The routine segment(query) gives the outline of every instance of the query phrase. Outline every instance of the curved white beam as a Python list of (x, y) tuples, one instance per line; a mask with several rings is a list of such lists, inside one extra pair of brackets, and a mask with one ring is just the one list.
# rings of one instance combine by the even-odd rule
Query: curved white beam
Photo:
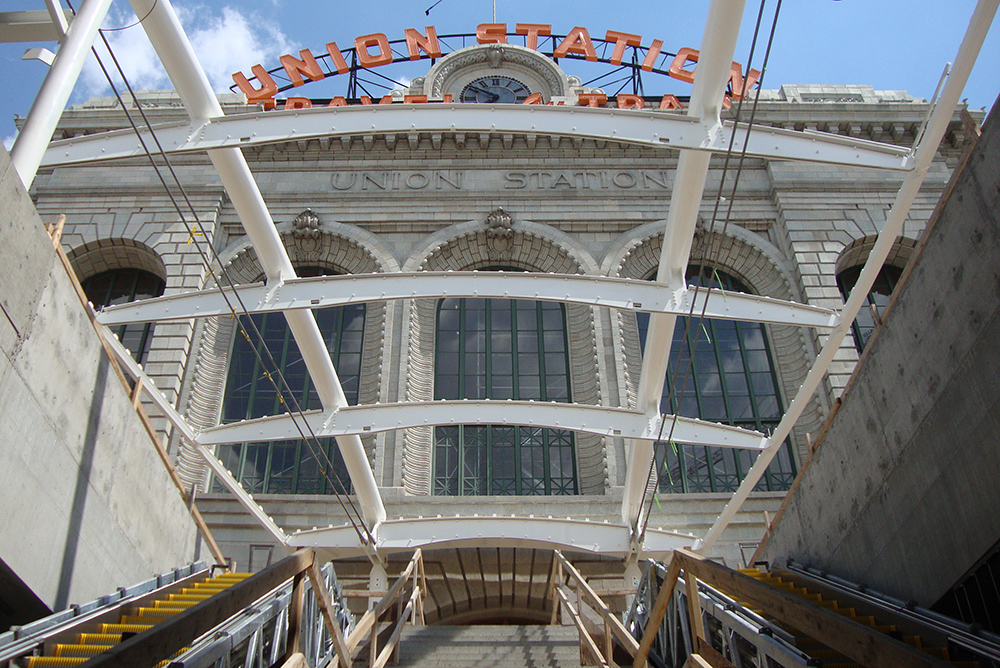
[[(687, 113), (713, 124), (712, 134), (721, 126), (720, 113), (746, 0), (713, 0), (710, 4), (695, 77)], [(670, 201), (656, 281), (674, 287), (683, 286), (708, 174), (711, 156), (702, 151), (681, 150), (674, 182), (674, 195)], [(658, 413), (667, 371), (676, 319), (673, 314), (653, 314), (649, 320), (637, 391), (639, 411), (652, 415)], [(641, 522), (654, 453), (649, 442), (633, 441), (628, 452), (622, 508), (622, 521), (638, 530)]]
[[(143, 16), (142, 25), (179, 95), (190, 117), (197, 123), (211, 124), (213, 118), (223, 118), (222, 109), (169, 0), (130, 0), (137, 16)], [(209, 156), (253, 245), (268, 280), (277, 282), (295, 276), (295, 270), (275, 228), (273, 221), (242, 152), (236, 147), (222, 147), (208, 152)], [(347, 401), (322, 336), (312, 314), (307, 311), (294, 311), (285, 316), (317, 393), (324, 407), (333, 408), (346, 405)], [(385, 518), (385, 508), (369, 461), (359, 437), (343, 437), (337, 441), (350, 476), (366, 523), (370, 528)]]
[[(262, 144), (351, 135), (426, 133), (510, 133), (586, 137), (668, 149), (685, 149), (721, 153), (728, 151), (733, 124), (664, 112), (563, 106), (458, 104), (430, 103), (418, 104), (365, 105), (239, 114), (192, 123), (173, 123), (154, 126), (161, 144), (168, 153), (205, 151), (221, 148), (243, 148)], [(797, 160), (905, 171), (910, 168), (909, 151), (892, 145), (819, 132), (802, 132), (755, 125), (748, 139), (747, 155), (782, 160)], [(144, 156), (144, 151), (132, 130), (93, 134), (52, 143), (44, 158), (43, 167), (118, 158)], [(747, 126), (741, 125), (733, 148), (742, 151)]]
[[(304, 419), (316, 437), (368, 434), (415, 427), (469, 424), (494, 425), (520, 425), (569, 430), (598, 435), (654, 441), (671, 433), (672, 415), (655, 416), (651, 419), (636, 411), (613, 407), (552, 402), (472, 400), (458, 400), (358, 405), (304, 413)], [(259, 442), (301, 438), (297, 423), (301, 426), (302, 418), (285, 414), (222, 425), (204, 430), (197, 436), (196, 442), (206, 446), (230, 443)], [(762, 449), (766, 436), (758, 432), (696, 419), (677, 417), (677, 424), (673, 428), (672, 440), (677, 443), (752, 449)], [(660, 429), (663, 419), (666, 424)]]
[[(383, 521), (376, 529), (376, 543), (379, 553), (385, 555), (397, 552), (411, 553), (415, 548), (434, 549), (469, 547), (514, 547), (567, 550), (612, 556), (625, 557), (632, 551), (631, 533), (628, 526), (583, 520), (531, 517), (479, 517), (458, 516), (430, 518), (411, 518)], [(290, 535), (288, 544), (296, 548), (307, 546), (330, 551), (339, 558), (364, 555), (352, 526), (347, 525), (301, 531)], [(666, 558), (674, 549), (691, 546), (696, 537), (674, 532), (648, 529), (639, 552), (640, 558)]]
[[(277, 286), (251, 285), (238, 287), (240, 298), (250, 313), (297, 310), (403, 299), (447, 297), (529, 299), (681, 315), (692, 313), (714, 318), (832, 329), (838, 322), (837, 311), (743, 293), (690, 288), (672, 292), (663, 285), (640, 280), (577, 275), (534, 274), (519, 272), (409, 272), (405, 273), (348, 275), (290, 279)], [(229, 315), (233, 313), (220, 290), (203, 290), (108, 307), (99, 314), (98, 320), (107, 326)], [(231, 290), (227, 290), (229, 301), (236, 304)]]

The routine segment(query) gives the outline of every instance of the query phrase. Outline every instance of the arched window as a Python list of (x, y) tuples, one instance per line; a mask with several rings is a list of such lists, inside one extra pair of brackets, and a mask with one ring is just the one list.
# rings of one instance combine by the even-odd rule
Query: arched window
[[(769, 433), (780, 420), (782, 408), (765, 328), (762, 324), (714, 319), (694, 320), (688, 329), (686, 317), (678, 317), (674, 332), (669, 363), (661, 403), (661, 412), (713, 421)], [(660, 490), (664, 492), (723, 492), (736, 490), (755, 458), (755, 452), (727, 448), (657, 443), (656, 451)], [(787, 490), (795, 477), (794, 464), (786, 442), (758, 485), (757, 490)], [(732, 276), (706, 267), (701, 285), (741, 292), (750, 292), (745, 286)], [(640, 312), (637, 316), (641, 345), (645, 346), (649, 315)], [(687, 276), (689, 284), (697, 283), (700, 266), (688, 268)], [(671, 391), (677, 369), (677, 384), (681, 385), (690, 361), (691, 365), (686, 384)]]
[[(893, 265), (883, 265), (868, 295), (864, 305), (859, 312), (852, 326), (852, 332), (859, 355), (863, 351), (876, 327), (872, 312), (872, 306), (880, 313), (887, 307), (892, 293), (899, 281), (902, 271)], [(837, 277), (837, 283), (843, 298), (846, 301), (857, 282), (863, 267), (855, 266), (842, 271)]]
[[(333, 472), (327, 472), (302, 439), (261, 443), (246, 443), (219, 447), (219, 458), (250, 493), (329, 494), (341, 492), (341, 487), (330, 482), (339, 479), (349, 491), (350, 479), (334, 438), (320, 438), (319, 446), (333, 464)], [(264, 375), (262, 366), (255, 349), (266, 362), (267, 358), (259, 339), (247, 325), (253, 344), (237, 331), (230, 361), (222, 413), (222, 423), (285, 413), (287, 408), (282, 405), (273, 385)], [(364, 334), (365, 307), (362, 303), (316, 310), (314, 314), (349, 403), (357, 404)], [(282, 313), (268, 313), (251, 316), (266, 346), (303, 410), (322, 408), (320, 400), (312, 385), (302, 357)], [(325, 269), (308, 267), (296, 269), (300, 277), (326, 275)]]
[[(165, 283), (159, 276), (140, 269), (122, 268), (100, 273), (85, 280), (80, 284), (88, 300), (98, 309), (108, 306), (161, 296), (164, 291)], [(154, 327), (151, 323), (141, 324), (122, 325), (112, 330), (138, 363), (143, 364), (148, 353)]]
[[(437, 316), (435, 369), (435, 399), (469, 399), (571, 401), (565, 310), (561, 304), (523, 300), (450, 298), (439, 301)], [(574, 435), (571, 431), (522, 426), (462, 425), (435, 428), (433, 493), (439, 495), (564, 495), (577, 493)]]

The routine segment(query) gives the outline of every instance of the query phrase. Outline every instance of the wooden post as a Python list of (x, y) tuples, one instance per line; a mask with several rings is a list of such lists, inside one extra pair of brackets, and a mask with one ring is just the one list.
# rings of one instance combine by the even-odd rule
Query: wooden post
[(47, 230), (50, 235), (54, 247), (59, 248), (61, 247), (61, 236), (63, 232), (66, 220), (65, 214), (60, 214), (55, 224), (51, 226), (46, 225)]
[(605, 619), (604, 624), (605, 646), (604, 644), (605, 654), (604, 659), (610, 666), (613, 662), (613, 648), (612, 633), (607, 619)]
[(676, 555), (669, 566), (666, 578), (662, 585), (652, 609), (637, 652), (633, 664), (633, 668), (646, 668), (648, 654), (656, 637), (658, 628), (667, 611), (672, 594), (680, 573), (680, 569)]
[(340, 668), (351, 668), (352, 663), (348, 647), (337, 619), (333, 614), (333, 606), (318, 563), (314, 561), (307, 571), (323, 620), (333, 640)]
[(690, 570), (685, 569), (684, 574), (686, 588), (691, 634), (694, 647), (697, 647), (698, 639), (705, 639), (704, 624), (697, 584), (697, 579), (694, 573)]
[(556, 594), (556, 590), (561, 580), (561, 570), (558, 558), (558, 552), (553, 552), (553, 564), (550, 572), (551, 576), (550, 597), (552, 601), (552, 612), (550, 620), (550, 625), (555, 625), (559, 619), (560, 603)]
[(286, 648), (286, 657), (290, 657), (297, 653), (301, 653), (301, 626), (303, 595), (303, 573), (299, 572), (293, 578), (293, 586), (289, 604), (288, 623), (288, 634)]

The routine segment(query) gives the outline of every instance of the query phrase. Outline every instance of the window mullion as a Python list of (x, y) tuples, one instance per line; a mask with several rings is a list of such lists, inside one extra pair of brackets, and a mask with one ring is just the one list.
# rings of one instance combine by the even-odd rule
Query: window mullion
[[(304, 456), (308, 454), (304, 451), (306, 443), (304, 439), (297, 439), (295, 447), (295, 454), (293, 460), (293, 465), (291, 481), (290, 485), (291, 493), (298, 493), (299, 489), (298, 485), (301, 470), (301, 466)], [(318, 474), (321, 464), (317, 457), (316, 463)]]
[(523, 484), (521, 448), (522, 436), (520, 432), (521, 426), (514, 426), (513, 431), (514, 437), (513, 441), (514, 447), (514, 469), (513, 473), (515, 486), (515, 495), (522, 495), (523, 491)]
[(485, 399), (493, 399), (492, 358), (492, 341), (491, 332), (492, 316), (491, 299), (484, 299), (484, 329), (483, 334), (485, 357)]
[(507, 304), (509, 308), (511, 325), (510, 330), (511, 339), (512, 377), (512, 397), (515, 401), (520, 399), (519, 364), (517, 304), (517, 300), (508, 300)]
[(248, 344), (257, 351), (253, 360), (253, 372), (251, 376), (251, 383), (245, 413), (245, 419), (253, 419), (253, 408), (256, 398), (258, 382), (263, 376), (264, 369), (262, 360), (264, 344), (263, 334), (266, 330), (267, 318), (267, 313), (261, 317), (261, 324), (258, 329), (260, 333), (260, 342), (248, 341)]
[(537, 353), (539, 364), (539, 375), (540, 395), (541, 401), (547, 401), (548, 399), (546, 378), (547, 380), (547, 372), (545, 362), (544, 330), (543, 325), (543, 311), (540, 300), (535, 302), (536, 328), (536, 335), (538, 343), (537, 349)]
[(137, 271), (131, 271), (132, 278), (131, 285), (127, 295), (129, 295), (128, 300), (130, 302), (135, 301), (135, 298), (138, 284), (140, 277), (140, 273)]
[(493, 490), (493, 460), (492, 443), (494, 432), (492, 424), (485, 427), (486, 468), (485, 493), (488, 496)]
[(458, 437), (456, 445), (457, 454), (456, 461), (457, 468), (456, 473), (457, 478), (458, 496), (465, 496), (465, 468), (464, 461), (465, 450), (464, 446), (465, 438), (464, 430), (466, 425), (459, 425), (458, 433)]
[[(467, 348), (466, 350), (465, 339), (467, 330), (466, 321), (466, 299), (459, 299), (459, 319), (458, 323), (459, 331), (459, 355), (458, 360), (459, 364), (458, 375), (458, 397), (466, 397), (465, 379), (466, 359)], [(459, 442), (460, 444), (464, 441), (460, 438)]]

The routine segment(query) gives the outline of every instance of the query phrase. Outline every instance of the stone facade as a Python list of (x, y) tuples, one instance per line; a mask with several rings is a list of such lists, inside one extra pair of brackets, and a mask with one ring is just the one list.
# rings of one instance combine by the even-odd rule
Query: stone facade
[[(479, 135), (411, 133), (286, 142), (247, 149), (245, 155), (294, 263), (342, 273), (481, 269), (500, 266), (537, 272), (577, 273), (645, 279), (655, 274), (677, 161), (677, 152), (588, 139), (509, 134)], [(735, 160), (723, 177), (723, 157), (712, 160), (692, 261), (730, 274), (758, 294), (839, 309), (843, 304), (836, 282), (837, 272), (863, 262), (900, 184), (899, 175), (817, 164), (747, 159), (739, 171), (739, 186), (734, 196)], [(142, 267), (165, 278), (167, 295), (207, 285), (222, 263), (234, 283), (257, 281), (263, 274), (232, 206), (204, 155), (171, 159), (192, 206), (183, 216), (201, 226), (192, 234), (178, 215), (148, 163), (138, 159), (94, 167), (71, 167), (40, 171), (33, 193), (43, 220), (67, 214), (64, 244), (82, 278), (119, 266)], [(929, 108), (925, 101), (864, 86), (787, 87), (763, 92), (756, 120), (764, 125), (829, 132), (910, 146)], [(410, 300), (368, 307), (359, 399), (362, 403), (433, 399), (435, 301)], [(229, 320), (157, 326), (146, 370), (197, 426), (217, 424), (235, 328)], [(580, 306), (566, 307), (573, 401), (608, 406), (635, 406), (640, 351), (634, 314)], [(414, 429), (365, 440), (378, 484), (412, 515), (420, 514), (430, 489), (431, 429)], [(602, 514), (614, 518), (625, 471), (625, 442), (581, 435), (576, 441), (579, 493), (607, 506)], [(942, 146), (890, 261), (903, 267), (964, 147), (966, 126), (957, 115), (947, 142)], [(823, 342), (813, 331), (769, 326), (770, 348), (776, 365), (782, 402), (786, 407)], [(859, 357), (850, 339), (840, 351), (823, 388), (791, 436), (795, 458), (805, 458), (808, 434), (816, 434)], [(66, 112), (61, 127), (65, 136), (125, 124), (113, 100), (94, 100)], [(170, 445), (189, 484), (205, 485), (205, 472), (174, 437)], [(147, 97), (157, 120), (184, 118), (175, 101), (158, 92)], [(653, 524), (685, 527), (674, 498), (670, 517), (653, 507)], [(206, 266), (199, 251), (209, 241), (219, 255)], [(737, 539), (730, 537), (720, 550), (734, 562)], [(227, 535), (223, 521), (222, 540), (236, 546), (255, 539)], [(234, 512), (223, 497), (212, 497), (221, 516)], [(228, 114), (248, 109), (232, 99), (224, 99)], [(335, 503), (309, 497), (336, 517)], [(262, 500), (287, 508), (293, 497)], [(712, 218), (720, 188), (726, 200)], [(558, 513), (558, 498), (545, 501)], [(495, 217), (501, 207), (511, 222)], [(766, 496), (775, 508), (781, 495)]]

